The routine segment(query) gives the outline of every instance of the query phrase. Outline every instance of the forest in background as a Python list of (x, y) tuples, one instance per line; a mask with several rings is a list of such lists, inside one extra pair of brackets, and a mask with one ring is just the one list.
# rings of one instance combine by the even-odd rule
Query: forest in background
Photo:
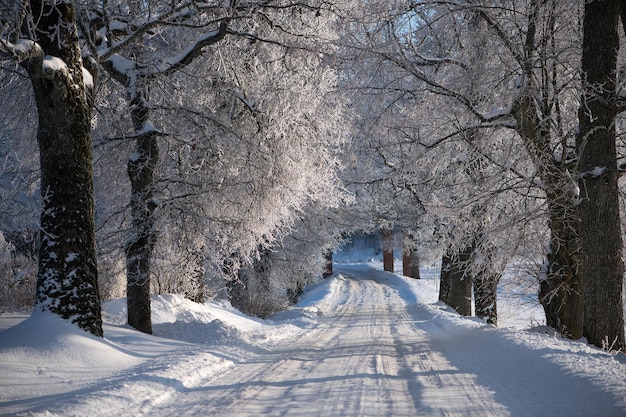
[(71, 2), (0, 0), (0, 306), (19, 309), (32, 304), (60, 315), (101, 336), (100, 300), (128, 296), (129, 325), (151, 333), (149, 293), (180, 293), (195, 301), (227, 296), (241, 310), (262, 316), (287, 306), (307, 283), (320, 278), (331, 252), (351, 233), (390, 230), (416, 263), (421, 252), (441, 254), (441, 299), (465, 316), (473, 313), (497, 325), (497, 286), (504, 269), (513, 263), (535, 277), (547, 324), (575, 340), (583, 336), (598, 347), (624, 349), (622, 219), (623, 187), (617, 182), (623, 170), (624, 51), (626, 7), (618, 1), (570, 2), (555, 0), (353, 1), (130, 1)]

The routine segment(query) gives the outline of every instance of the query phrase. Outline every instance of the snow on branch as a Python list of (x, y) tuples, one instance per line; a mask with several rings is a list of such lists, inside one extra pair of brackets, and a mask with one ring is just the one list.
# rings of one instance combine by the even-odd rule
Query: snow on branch
[(21, 39), (14, 43), (12, 43), (4, 39), (0, 38), (0, 57), (7, 59), (12, 59), (21, 64), (29, 60), (43, 60), (44, 56), (44, 51), (36, 42), (26, 39)]
[[(192, 17), (197, 16), (204, 9), (215, 8), (215, 6), (210, 4), (195, 2), (184, 2), (179, 6), (172, 9), (151, 19), (133, 30), (130, 34), (116, 43), (100, 50), (99, 54), (101, 61), (105, 61), (122, 50), (147, 33), (161, 26), (184, 26), (180, 22)], [(202, 27), (220, 23), (217, 32), (223, 36), (222, 32), (226, 30), (231, 19), (230, 15), (223, 18), (203, 23)], [(209, 39), (199, 39), (196, 43), (208, 42)], [(201, 45), (206, 46), (212, 42)], [(216, 39), (213, 43), (220, 39)]]
[(202, 49), (207, 46), (213, 45), (221, 40), (226, 36), (228, 27), (230, 20), (225, 18), (220, 24), (219, 29), (205, 33), (195, 40), (196, 41), (177, 56), (172, 58), (168, 58), (164, 60), (163, 64), (157, 66), (157, 71), (150, 75), (164, 74), (167, 75), (173, 73), (182, 68), (190, 64), (196, 58), (203, 53)]
[(139, 139), (143, 137), (154, 136), (168, 136), (168, 133), (160, 131), (149, 121), (145, 121), (143, 126), (140, 130), (132, 134), (125, 135), (114, 137), (107, 137), (101, 138), (98, 142), (94, 144), (95, 148), (114, 142)]

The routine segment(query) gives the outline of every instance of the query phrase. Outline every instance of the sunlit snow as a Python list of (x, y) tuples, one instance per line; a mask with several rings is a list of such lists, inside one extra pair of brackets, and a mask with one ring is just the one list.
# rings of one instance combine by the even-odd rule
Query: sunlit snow
[(0, 328), (9, 328), (0, 334), (0, 415), (57, 416), (260, 416), (484, 416), (626, 416), (626, 359), (589, 346), (583, 342), (562, 339), (549, 332), (528, 329), (538, 323), (528, 318), (541, 313), (535, 305), (504, 297), (501, 302), (503, 329), (493, 328), (474, 318), (461, 318), (437, 301), (436, 269), (424, 269), (421, 281), (382, 271), (379, 261), (337, 265), (332, 277), (310, 287), (298, 305), (267, 320), (247, 317), (223, 302), (196, 304), (175, 295), (153, 297), (154, 337), (137, 332), (125, 325), (125, 300), (114, 300), (104, 303), (105, 340), (90, 336), (50, 314), (40, 312), (22, 322), (26, 315), (4, 314), (0, 317)]

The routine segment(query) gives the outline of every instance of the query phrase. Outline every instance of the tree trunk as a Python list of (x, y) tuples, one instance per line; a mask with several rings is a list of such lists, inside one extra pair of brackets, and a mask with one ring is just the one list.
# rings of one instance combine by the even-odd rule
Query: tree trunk
[(412, 245), (416, 242), (413, 242), (414, 239), (411, 233), (405, 233), (403, 237), (405, 242), (403, 252), (403, 275), (406, 276), (417, 279), (420, 279), (419, 262), (420, 261), (419, 256), (418, 250)]
[(325, 278), (333, 274), (333, 251), (330, 249), (323, 251), (323, 257), (325, 261), (325, 265), (324, 270), (322, 276)]
[(575, 180), (571, 177), (565, 157), (562, 161), (555, 160), (551, 140), (550, 126), (545, 123), (551, 119), (550, 114), (545, 113), (548, 109), (537, 103), (537, 93), (534, 78), (536, 47), (535, 36), (537, 19), (541, 5), (540, 0), (532, 0), (531, 5), (532, 11), (529, 15), (528, 29), (525, 41), (525, 53), (526, 59), (523, 65), (524, 89), (513, 104), (512, 113), (517, 122), (516, 130), (522, 139), (526, 149), (537, 167), (539, 177), (544, 187), (548, 208), (548, 224), (550, 231), (549, 253), (546, 260), (547, 265), (544, 277), (540, 278), (539, 299), (545, 311), (547, 324), (562, 332), (569, 337), (578, 338), (582, 333), (582, 307), (579, 290), (580, 286), (580, 242), (577, 232), (578, 218)]
[(498, 322), (497, 311), (497, 288), (502, 274), (492, 270), (483, 270), (474, 276), (474, 283), (475, 315), (480, 318), (486, 319), (487, 323), (497, 326)]
[[(39, 120), (37, 135), (40, 156), (42, 205), (36, 304), (38, 309), (50, 311), (77, 324), (81, 328), (97, 336), (102, 336), (102, 322), (98, 289), (98, 272), (96, 258), (94, 225), (93, 164), (91, 137), (91, 86), (86, 86), (83, 80), (83, 69), (75, 21), (76, 17), (74, 8), (71, 3), (32, 1), (32, 13), (36, 15), (38, 41), (43, 53), (38, 57), (23, 64), (30, 76), (37, 105)], [(55, 59), (62, 60), (63, 65), (58, 64)]]
[(393, 242), (393, 229), (384, 228), (382, 231), (382, 239), (383, 257), (383, 261), (384, 271), (390, 272), (394, 272), (394, 265)]
[(472, 313), (471, 305), (472, 283), (472, 277), (467, 270), (467, 266), (471, 258), (474, 249), (474, 245), (469, 245), (461, 250), (452, 254), (449, 253), (444, 256), (442, 264), (440, 294), (439, 299), (454, 309), (460, 314), (464, 316), (470, 316)]
[(579, 216), (576, 206), (572, 203), (561, 204), (558, 197), (554, 194), (548, 197), (549, 217), (549, 226), (551, 233), (549, 251), (547, 255), (546, 275), (545, 279), (540, 280), (539, 299), (543, 307), (546, 318), (546, 324), (554, 328), (564, 335), (573, 339), (579, 339), (582, 335), (582, 321), (583, 317), (581, 280), (580, 276), (581, 256), (580, 240), (578, 236)]
[(77, 324), (81, 328), (97, 336), (103, 336), (98, 285), (98, 278), (95, 245), (92, 153), (91, 130), (91, 86), (84, 83), (82, 61), (75, 22), (75, 11), (71, 2), (32, 1), (31, 6), (37, 26), (38, 42), (43, 51), (40, 57), (28, 61), (23, 64), (30, 76), (38, 109), (38, 128), (37, 137), (40, 154), (42, 204), (39, 261), (36, 302), (38, 309), (50, 311)]
[(450, 273), (452, 266), (452, 260), (449, 254), (449, 251), (447, 251), (443, 254), (442, 258), (440, 276), (440, 282), (439, 295), (438, 300), (449, 306), (450, 294)]
[(143, 95), (139, 89), (131, 101), (131, 113), (135, 131), (140, 133), (136, 141), (135, 153), (130, 157), (127, 168), (127, 172), (131, 183), (131, 198), (130, 202), (132, 217), (132, 227), (126, 249), (127, 281), (127, 304), (128, 324), (133, 327), (145, 333), (152, 333), (150, 298), (151, 262), (153, 251), (157, 241), (157, 235), (154, 212), (158, 206), (153, 197), (156, 166), (159, 159), (156, 132), (146, 129), (148, 120), (148, 112)]
[(618, 176), (616, 157), (616, 133), (615, 124), (616, 110), (615, 83), (619, 42), (618, 29), (620, 0), (598, 0), (585, 3), (583, 26), (583, 54), (582, 58), (583, 90), (579, 112), (579, 135), (577, 142), (579, 161), (579, 183), (581, 191), (580, 218), (580, 234), (583, 257), (582, 268), (582, 289), (584, 314), (583, 323), (583, 334), (589, 342), (599, 347), (625, 351), (623, 299), (624, 270), (618, 194)]

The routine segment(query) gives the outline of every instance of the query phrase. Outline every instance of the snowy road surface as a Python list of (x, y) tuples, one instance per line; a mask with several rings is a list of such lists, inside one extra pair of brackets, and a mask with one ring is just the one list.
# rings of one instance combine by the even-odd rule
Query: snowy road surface
[[(554, 340), (554, 346), (536, 346), (534, 341), (546, 336), (528, 333), (527, 337), (486, 326), (475, 320), (459, 318), (437, 305), (421, 303), (410, 281), (362, 265), (342, 267), (339, 275), (327, 282), (300, 305), (304, 312), (317, 317), (308, 329), (282, 343), (243, 344), (231, 349), (227, 345), (185, 344), (145, 360), (138, 365), (105, 375), (97, 380), (87, 381), (68, 391), (0, 402), (0, 414), (22, 413), (26, 416), (270, 416), (335, 417), (368, 416), (457, 416), (461, 417), (582, 416), (626, 416), (624, 395), (626, 361), (592, 349), (581, 343)], [(609, 369), (621, 374), (622, 386), (607, 387), (591, 375), (568, 370), (579, 359), (583, 369), (593, 366), (593, 361), (614, 361)], [(559, 365), (560, 346), (579, 345), (562, 349), (566, 363)], [(123, 345), (122, 337), (116, 343)]]

